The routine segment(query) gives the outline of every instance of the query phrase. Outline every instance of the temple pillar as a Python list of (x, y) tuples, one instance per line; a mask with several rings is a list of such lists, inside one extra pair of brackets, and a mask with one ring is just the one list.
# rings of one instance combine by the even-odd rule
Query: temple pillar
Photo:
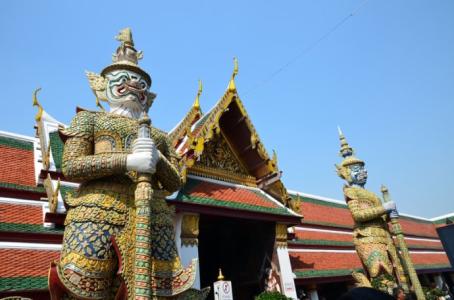
[(442, 289), (443, 285), (444, 282), (442, 277), (441, 274), (435, 274), (434, 276), (434, 280), (438, 288)]
[[(174, 223), (176, 232), (175, 237), (176, 243), (181, 261), (183, 266), (188, 266), (194, 258), (199, 258), (198, 247), (199, 221), (199, 214), (186, 214), (180, 213), (175, 216)], [(199, 262), (197, 262), (197, 269), (196, 278), (194, 283), (193, 288), (200, 289), (200, 271)]]
[(294, 279), (294, 274), (291, 266), (290, 259), (287, 246), (287, 224), (278, 224), (277, 222), (276, 227), (275, 249), (279, 265), (281, 286), (281, 290), (284, 295), (293, 299), (297, 299), (296, 290)]
[(314, 283), (314, 285), (310, 285), (307, 290), (308, 296), (310, 300), (319, 300), (317, 289), (317, 287)]

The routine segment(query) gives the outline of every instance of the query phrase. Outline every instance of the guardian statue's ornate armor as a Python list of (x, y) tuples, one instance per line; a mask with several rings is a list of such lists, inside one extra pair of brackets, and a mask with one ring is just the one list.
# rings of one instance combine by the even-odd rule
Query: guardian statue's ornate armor
[[(195, 261), (186, 269), (181, 266), (174, 239), (173, 212), (165, 203), (165, 196), (178, 190), (182, 183), (177, 164), (177, 158), (165, 132), (139, 124), (156, 96), (148, 90), (152, 78), (136, 64), (143, 54), (135, 49), (130, 30), (125, 28), (117, 38), (122, 42), (113, 59), (114, 63), (103, 70), (101, 74), (87, 73), (91, 86), (99, 100), (108, 101), (111, 112), (79, 111), (69, 127), (59, 132), (65, 141), (62, 170), (66, 179), (81, 182), (78, 191), (66, 199), (67, 212), (63, 244), (60, 260), (51, 270), (49, 277), (51, 296), (55, 299), (160, 299), (164, 297), (179, 297), (193, 285), (195, 278)], [(145, 130), (146, 135), (137, 137), (139, 130)], [(147, 185), (138, 187), (143, 180)]]
[(407, 282), (391, 236), (387, 225), (388, 214), (397, 214), (394, 202), (389, 202), (382, 204), (381, 200), (373, 193), (363, 188), (367, 181), (367, 172), (364, 166), (364, 162), (353, 155), (353, 150), (347, 142), (341, 131), (339, 130), (341, 145), (340, 153), (344, 159), (341, 164), (336, 166), (338, 175), (347, 182), (343, 189), (346, 201), (354, 221), (353, 239), (356, 250), (366, 272), (366, 274), (354, 273), (353, 276), (359, 286), (369, 286), (373, 283), (375, 287), (379, 286), (381, 289), (389, 291), (398, 283), (407, 287)]

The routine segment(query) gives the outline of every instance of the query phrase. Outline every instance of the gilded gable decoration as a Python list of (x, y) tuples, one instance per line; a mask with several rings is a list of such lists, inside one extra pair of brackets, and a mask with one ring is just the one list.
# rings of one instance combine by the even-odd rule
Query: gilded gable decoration
[(193, 246), (198, 244), (199, 226), (199, 215), (191, 214), (186, 214), (182, 216), (181, 231), (181, 242), (183, 246)]

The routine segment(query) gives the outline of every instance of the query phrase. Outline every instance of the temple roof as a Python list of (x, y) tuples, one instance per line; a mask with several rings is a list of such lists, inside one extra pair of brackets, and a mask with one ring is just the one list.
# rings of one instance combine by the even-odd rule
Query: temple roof
[[(288, 241), (292, 268), (298, 280), (308, 280), (319, 281), (326, 277), (349, 278), (351, 272), (362, 268), (361, 263), (356, 253), (353, 241), (353, 220), (347, 205), (342, 201), (294, 191), (290, 191), (289, 195), (295, 200), (300, 202), (300, 207), (305, 216), (300, 225), (293, 227), (293, 239)], [(413, 261), (418, 272), (453, 269), (450, 264), (436, 230), (435, 224), (428, 219), (405, 215), (401, 215), (399, 221), (403, 230), (405, 239)]]
[(35, 165), (37, 162), (37, 146), (36, 139), (29, 137), (19, 135), (0, 131), (0, 164), (2, 168), (2, 172), (0, 172), (0, 189), (9, 190), (18, 190), (33, 193), (43, 193), (44, 189), (37, 187), (35, 175)]
[(178, 201), (196, 204), (227, 208), (231, 209), (264, 213), (276, 215), (291, 216), (298, 220), (301, 216), (295, 213), (276, 200), (265, 192), (258, 188), (243, 186), (220, 181), (193, 176), (189, 175), (188, 179), (185, 185), (169, 203), (177, 202)]
[(199, 120), (202, 116), (202, 112), (200, 106), (200, 101), (199, 99), (202, 92), (202, 84), (199, 80), (199, 89), (197, 95), (193, 104), (188, 112), (185, 116), (168, 134), (170, 140), (172, 145), (177, 150), (182, 143), (185, 137), (191, 132), (191, 128), (193, 124)]
[[(309, 194), (287, 191), (281, 180), (276, 156), (270, 157), (261, 141), (239, 96), (234, 81), (235, 71), (226, 90), (214, 107), (203, 115), (199, 103), (199, 92), (194, 103), (184, 118), (169, 132), (169, 137), (177, 152), (182, 156), (181, 167), (185, 171), (186, 181), (182, 189), (167, 199), (169, 203), (184, 211), (236, 217), (254, 217), (286, 224), (295, 224), (293, 239), (288, 241), (293, 270), (299, 280), (349, 276), (352, 270), (361, 268), (361, 264), (355, 251), (352, 239), (353, 220), (345, 202)], [(27, 272), (20, 261), (0, 268), (0, 286), (22, 287), (27, 289), (44, 287), (49, 261), (58, 257), (58, 250), (11, 248), (2, 241), (13, 243), (21, 239), (28, 239), (28, 244), (40, 239), (44, 242), (57, 244), (61, 239), (63, 230), (44, 226), (52, 214), (64, 216), (63, 199), (77, 188), (77, 184), (66, 182), (61, 172), (61, 163), (63, 144), (57, 131), (59, 126), (66, 126), (47, 114), (41, 107), (36, 118), (39, 139), (0, 133), (0, 161), (4, 167), (0, 175), (0, 189), (28, 193), (29, 197), (37, 200), (46, 195), (51, 200), (47, 206), (41, 201), (32, 202), (0, 200), (0, 252), (1, 258), (14, 260), (18, 255), (29, 255), (38, 266)], [(452, 214), (432, 220), (401, 214), (400, 221), (417, 270), (442, 270), (451, 269), (435, 228), (453, 218)], [(221, 143), (228, 153), (233, 172), (228, 173), (223, 166), (209, 166), (205, 164), (209, 155), (216, 155), (208, 152)], [(10, 267), (18, 269), (17, 273), (11, 273)], [(56, 204), (53, 210), (48, 210), (52, 203)], [(297, 214), (287, 207), (291, 205)], [(305, 218), (301, 221), (303, 212)]]
[[(225, 92), (212, 109), (203, 115), (195, 117), (201, 111), (192, 108), (188, 114), (172, 132), (186, 132), (186, 136), (178, 135), (174, 140), (180, 141), (175, 144), (177, 152), (182, 156), (181, 166), (184, 173), (196, 171), (194, 165), (203, 154), (208, 143), (220, 135), (226, 142), (239, 163), (251, 179), (243, 180), (240, 175), (238, 180), (233, 180), (234, 176), (212, 177), (217, 179), (226, 180), (231, 182), (257, 186), (287, 206), (289, 198), (281, 179), (281, 172), (278, 168), (276, 155), (270, 156), (267, 152), (238, 94), (234, 80), (237, 70), (237, 65)], [(200, 174), (199, 168), (195, 174)]]
[(59, 247), (53, 247), (56, 249), (23, 249), (19, 243), (12, 243), (6, 244), (0, 242), (0, 270), (0, 292), (11, 291), (36, 290), (47, 290), (48, 286), (48, 272), (51, 261), (58, 259), (60, 252)]

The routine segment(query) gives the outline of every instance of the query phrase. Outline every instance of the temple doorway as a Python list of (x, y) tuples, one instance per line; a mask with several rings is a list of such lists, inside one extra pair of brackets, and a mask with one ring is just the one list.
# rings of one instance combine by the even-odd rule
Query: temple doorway
[[(263, 290), (265, 271), (270, 265), (274, 245), (275, 227), (275, 223), (271, 222), (213, 216), (201, 215), (199, 223), (199, 257), (200, 265), (201, 287), (209, 286), (213, 289), (213, 282), (217, 281), (218, 274), (221, 267), (225, 280), (232, 281), (233, 296), (235, 300), (251, 300)], [(208, 298), (213, 300), (213, 290)]]

